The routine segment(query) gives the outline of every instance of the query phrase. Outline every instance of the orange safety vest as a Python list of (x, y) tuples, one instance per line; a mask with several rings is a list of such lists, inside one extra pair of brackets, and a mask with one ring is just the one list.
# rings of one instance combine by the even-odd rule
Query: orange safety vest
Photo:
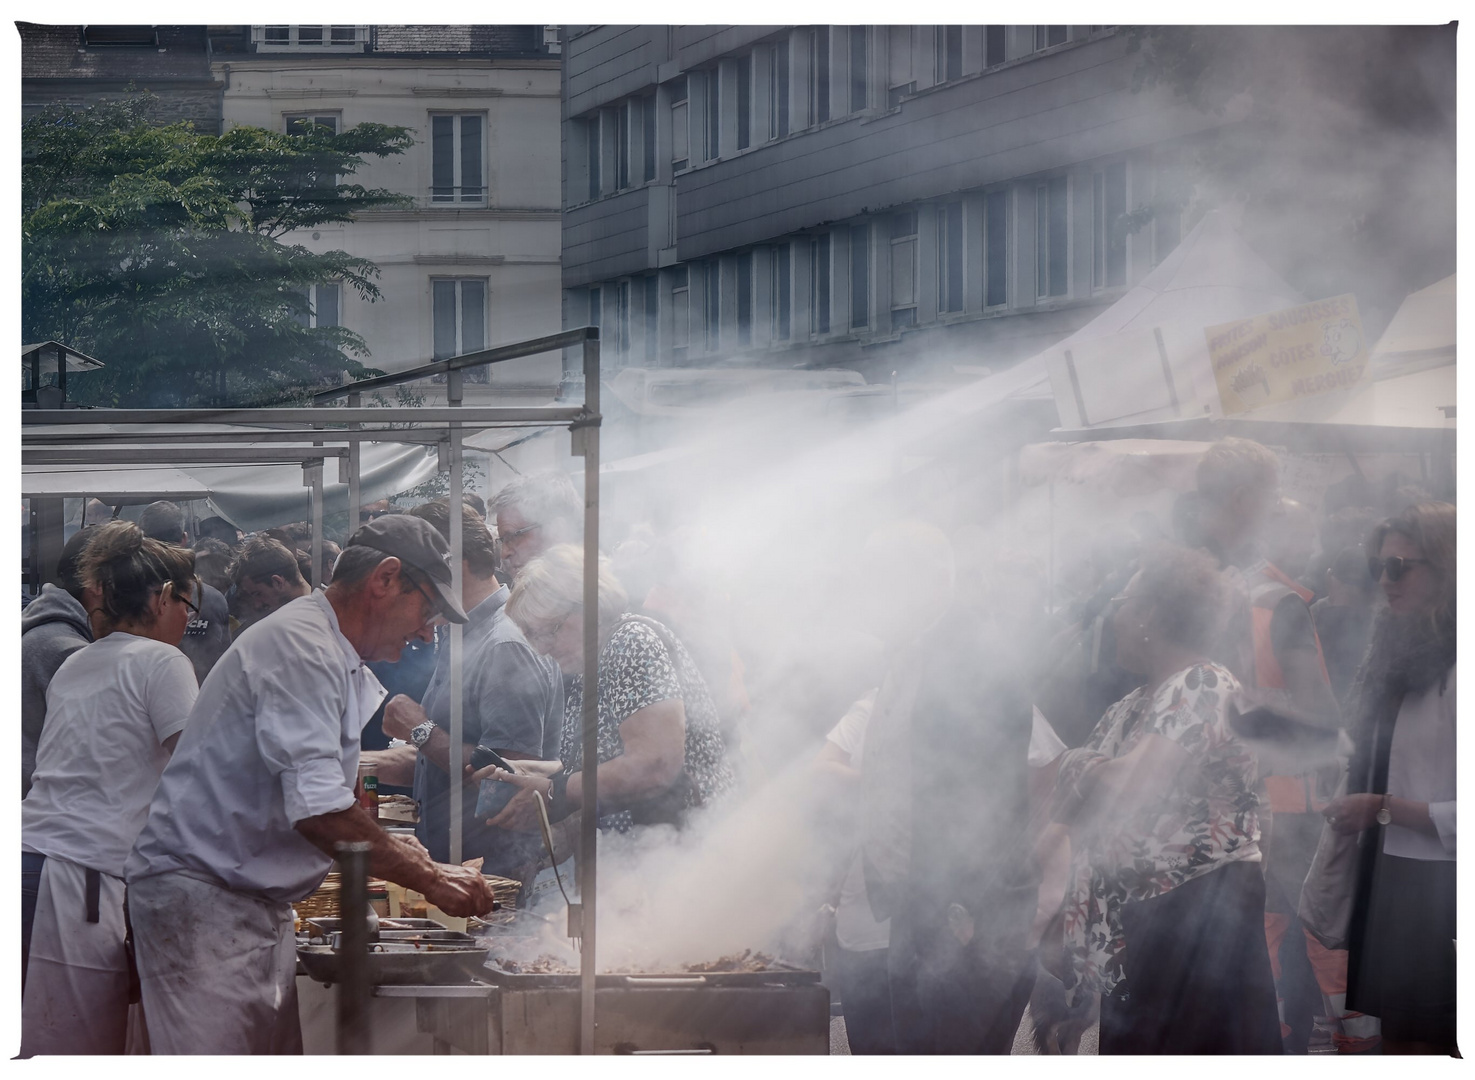
[[(1284, 674), (1273, 648), (1271, 625), (1276, 606), (1292, 593), (1309, 605), (1315, 596), (1266, 560), (1244, 572), (1249, 591), (1254, 684), (1262, 688), (1285, 689)], [(1316, 801), (1310, 773), (1299, 776), (1268, 776), (1263, 778), (1272, 813), (1306, 813), (1320, 810), (1327, 804)], [(1312, 632), (1322, 679), (1330, 684), (1319, 639), (1313, 624)]]

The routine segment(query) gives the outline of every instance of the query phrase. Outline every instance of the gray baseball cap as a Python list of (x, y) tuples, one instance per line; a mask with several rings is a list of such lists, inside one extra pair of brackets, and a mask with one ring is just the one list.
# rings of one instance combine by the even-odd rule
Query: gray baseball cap
[(444, 537), (425, 520), (406, 514), (379, 517), (365, 524), (352, 534), (347, 546), (365, 546), (397, 558), (404, 564), (426, 576), (434, 588), (434, 598), (447, 621), (464, 624), (469, 620), (453, 590), (450, 547)]

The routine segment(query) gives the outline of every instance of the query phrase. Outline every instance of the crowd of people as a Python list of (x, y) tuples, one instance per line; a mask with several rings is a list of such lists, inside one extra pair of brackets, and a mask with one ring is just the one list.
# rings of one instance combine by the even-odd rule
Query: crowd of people
[[(1054, 603), (998, 558), (996, 590), (973, 587), (974, 554), (935, 526), (911, 520), (881, 526), (863, 548), (871, 566), (906, 560), (905, 586), (875, 594), (870, 628), (881, 647), (867, 690), (833, 726), (809, 768), (828, 811), (826, 979), (840, 1000), (853, 1053), (1009, 1053), (1027, 1006), (1037, 1030), (1100, 1013), (1100, 1053), (1302, 1053), (1316, 1037), (1343, 1051), (1454, 1052), (1454, 508), (1417, 492), (1345, 484), (1328, 492), (1321, 517), (1281, 496), (1278, 459), (1257, 443), (1227, 438), (1208, 450), (1169, 527), (1134, 519), (1132, 536), (1101, 546), (1067, 601)], [(563, 473), (520, 476), (486, 504), (467, 494), (461, 508), (459, 591), (452, 585), (450, 501), (368, 504), (313, 574), (311, 527), (296, 522), (246, 536), (219, 517), (200, 522), (192, 542), (180, 507), (155, 502), (138, 519), (88, 526), (69, 539), (55, 577), (22, 612), (22, 1054), (300, 1052), (292, 907), (319, 887), (341, 841), (367, 842), (373, 875), (419, 891), (449, 916), (486, 914), (493, 902), (482, 872), (524, 881), (526, 899), (547, 870), (539, 803), (557, 831), (583, 809), (587, 769), (598, 769), (598, 827), (622, 833), (686, 824), (757, 790), (743, 652), (693, 586), (661, 564), (659, 539), (641, 529), (597, 563), (598, 610), (585, 612), (582, 499)], [(353, 794), (361, 762), (420, 807), (414, 840), (383, 831)], [(452, 754), (449, 623), (461, 624), (462, 747)], [(584, 760), (584, 695), (594, 693), (598, 761)], [(598, 686), (583, 686), (587, 619), (598, 648)], [(459, 819), (463, 863), (451, 865), (450, 832)]]

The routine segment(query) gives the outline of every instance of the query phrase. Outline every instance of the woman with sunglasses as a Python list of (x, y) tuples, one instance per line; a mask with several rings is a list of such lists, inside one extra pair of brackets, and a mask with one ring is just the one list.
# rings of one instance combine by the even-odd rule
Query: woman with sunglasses
[(1348, 794), (1333, 801), (1324, 812), (1331, 828), (1343, 834), (1361, 834), (1359, 874), (1350, 927), (1348, 1007), (1381, 1019), (1384, 1053), (1454, 1053), (1455, 1045), (1456, 695), (1456, 510), (1449, 503), (1423, 502), (1413, 505), (1374, 529), (1367, 546), (1371, 576), (1381, 585), (1388, 607), (1378, 616), (1356, 690), (1353, 732), (1358, 747), (1348, 772)]
[(21, 1054), (122, 1054), (125, 1050), (129, 981), (125, 947), (124, 864), (145, 822), (154, 791), (182, 731), (198, 690), (192, 664), (178, 647), (195, 608), (189, 598), (196, 585), (193, 551), (148, 538), (131, 522), (117, 521), (99, 527), (78, 568), (83, 584), (99, 591), (100, 638), (66, 659), (47, 692), (47, 720), (38, 748), (33, 785), (22, 805), (22, 863), (40, 873), (33, 911), (23, 911), (23, 934), (30, 944), (24, 977)]
[[(1059, 960), (1060, 974), (1072, 1004), (1091, 992), (1101, 994), (1101, 1054), (1281, 1053), (1276, 997), (1263, 928), (1264, 891), (1256, 759), (1229, 727), (1229, 704), (1240, 686), (1228, 669), (1208, 659), (1223, 627), (1229, 591), (1215, 561), (1205, 553), (1164, 545), (1144, 555), (1141, 568), (1111, 605), (1118, 663), (1147, 682), (1108, 709), (1084, 746), (1061, 757), (1051, 825), (1035, 850), (1048, 880), (1059, 880), (1066, 836), (1072, 849), (1059, 920), (1061, 938), (1041, 944), (1047, 970)], [(1041, 915), (1054, 906), (1042, 887)]]

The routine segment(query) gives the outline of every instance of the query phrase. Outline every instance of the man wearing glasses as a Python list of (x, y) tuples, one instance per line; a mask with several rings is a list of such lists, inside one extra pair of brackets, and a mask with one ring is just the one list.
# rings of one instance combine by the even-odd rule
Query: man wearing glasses
[[(179, 647), (192, 663), (198, 682), (202, 683), (213, 666), (230, 645), (229, 607), (225, 596), (218, 590), (202, 581), (198, 583), (195, 595), (199, 602), (188, 602), (192, 610), (192, 616)], [(140, 514), (139, 526), (147, 537), (182, 547), (189, 547), (189, 534), (184, 530), (185, 518), (183, 510), (175, 503), (161, 500), (147, 505)]]
[(583, 504), (569, 477), (561, 472), (549, 471), (522, 476), (505, 486), (492, 498), (489, 508), (496, 521), (500, 564), (506, 579), (513, 579), (529, 561), (557, 544), (578, 541), (582, 536)]
[(150, 1042), (154, 1053), (301, 1053), (295, 981), (296, 957), (292, 905), (322, 884), (338, 842), (361, 841), (370, 844), (370, 873), (416, 890), (452, 916), (480, 915), (492, 909), (492, 896), (479, 872), (433, 863), (420, 845), (389, 837), (357, 803), (353, 794), (362, 728), (385, 694), (365, 662), (396, 659), (409, 640), (431, 641), (436, 625), (467, 619), (452, 589), (448, 544), (429, 524), (409, 516), (389, 516), (362, 527), (349, 539), (329, 589), (295, 599), (234, 643), (206, 680), (181, 741), (154, 797), (147, 823), (127, 863), (128, 896)]

